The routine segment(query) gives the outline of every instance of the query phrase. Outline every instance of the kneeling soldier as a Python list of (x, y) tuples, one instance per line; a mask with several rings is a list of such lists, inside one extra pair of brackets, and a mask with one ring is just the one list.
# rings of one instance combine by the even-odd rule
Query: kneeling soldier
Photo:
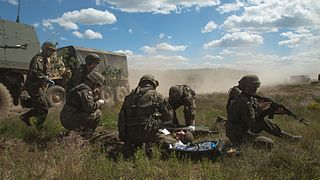
[(104, 102), (102, 99), (96, 100), (94, 92), (102, 87), (104, 81), (104, 77), (98, 72), (92, 71), (86, 78), (83, 83), (70, 90), (70, 92), (67, 97), (66, 103), (61, 112), (60, 117), (61, 123), (64, 128), (71, 130), (78, 130), (84, 132), (93, 132), (99, 124), (100, 120), (102, 114), (100, 109)]

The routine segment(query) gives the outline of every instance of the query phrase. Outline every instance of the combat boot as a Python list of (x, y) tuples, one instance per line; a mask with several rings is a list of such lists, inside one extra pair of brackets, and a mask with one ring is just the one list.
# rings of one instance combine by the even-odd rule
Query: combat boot
[(280, 136), (282, 139), (290, 140), (295, 141), (299, 141), (303, 138), (302, 137), (301, 135), (294, 135), (284, 131), (281, 131)]
[(28, 116), (24, 115), (21, 115), (20, 118), (20, 120), (24, 122), (27, 126), (31, 126), (31, 124)]

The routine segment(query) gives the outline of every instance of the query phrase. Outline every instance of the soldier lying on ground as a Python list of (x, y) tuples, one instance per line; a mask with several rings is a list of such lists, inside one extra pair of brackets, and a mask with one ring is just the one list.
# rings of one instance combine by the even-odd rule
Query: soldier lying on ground
[(69, 130), (78, 130), (85, 133), (91, 133), (95, 130), (99, 123), (102, 114), (100, 109), (104, 104), (104, 100), (101, 99), (97, 100), (94, 94), (95, 90), (101, 88), (104, 81), (104, 77), (99, 73), (93, 71), (88, 75), (83, 83), (77, 86), (70, 91), (67, 96), (66, 103), (61, 112), (60, 117), (61, 123), (63, 127)]
[(196, 94), (194, 90), (192, 90), (189, 86), (185, 85), (173, 85), (169, 90), (169, 99), (168, 101), (173, 110), (174, 114), (173, 119), (173, 123), (179, 126), (179, 121), (177, 116), (176, 111), (180, 106), (184, 106), (184, 111), (183, 109), (185, 120), (186, 126), (194, 126), (195, 124), (195, 114), (196, 110), (195, 97)]
[(231, 104), (230, 108), (228, 112), (228, 119), (226, 123), (226, 136), (231, 140), (232, 144), (236, 146), (240, 145), (245, 142), (253, 142), (258, 145), (262, 145), (269, 148), (273, 146), (274, 142), (269, 138), (257, 135), (262, 131), (265, 131), (275, 136), (286, 139), (298, 140), (302, 138), (301, 136), (297, 136), (293, 135), (281, 130), (279, 126), (267, 119), (265, 119), (266, 113), (264, 113), (266, 110), (263, 104), (259, 103), (257, 99), (254, 96), (257, 90), (260, 86), (259, 78), (255, 75), (247, 75), (243, 76), (239, 82), (239, 88), (241, 92), (235, 99)]

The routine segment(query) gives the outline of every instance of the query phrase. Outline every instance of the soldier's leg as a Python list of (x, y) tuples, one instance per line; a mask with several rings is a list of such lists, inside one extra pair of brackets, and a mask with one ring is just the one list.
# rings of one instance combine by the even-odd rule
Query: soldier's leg
[(30, 117), (37, 115), (36, 114), (35, 108), (34, 110), (33, 108), (31, 109), (22, 115), (21, 114), (20, 118), (27, 126), (31, 126), (30, 119)]
[(257, 134), (263, 131), (269, 132), (268, 133), (278, 137), (281, 135), (281, 128), (277, 125), (271, 121), (266, 119), (259, 119), (259, 120), (255, 122), (255, 123), (250, 129), (251, 132), (255, 134)]
[(254, 145), (260, 148), (266, 149), (270, 149), (269, 150), (274, 147), (274, 143), (275, 144), (273, 140), (267, 137), (263, 136), (257, 136), (254, 141)]
[(102, 114), (101, 110), (97, 109), (94, 113), (90, 114), (84, 114), (82, 119), (80, 121), (80, 129), (85, 131), (89, 130), (87, 131), (91, 131), (93, 132), (96, 128), (99, 125)]
[(36, 112), (37, 119), (36, 126), (39, 130), (40, 129), (42, 128), (48, 114), (49, 104), (47, 100), (46, 93), (40, 89), (39, 94), (34, 97), (33, 100), (34, 108)]

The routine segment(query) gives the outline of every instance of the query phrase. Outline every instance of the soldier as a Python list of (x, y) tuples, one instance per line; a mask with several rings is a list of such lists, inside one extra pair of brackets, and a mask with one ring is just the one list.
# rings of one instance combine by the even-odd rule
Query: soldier
[(156, 91), (156, 87), (160, 84), (154, 79), (154, 75), (146, 74), (141, 77), (139, 82), (138, 87), (129, 94), (125, 99), (120, 111), (118, 119), (118, 126), (119, 136), (120, 140), (125, 143), (126, 151), (127, 155), (131, 155), (137, 147), (141, 147), (145, 142), (146, 146), (146, 152), (150, 151), (150, 146), (151, 144), (159, 141), (159, 130), (165, 122), (169, 122), (172, 121), (172, 111), (169, 104), (165, 101), (163, 96)]
[(81, 64), (77, 69), (72, 72), (72, 74), (71, 78), (68, 83), (68, 88), (67, 92), (68, 92), (73, 88), (82, 83), (83, 83), (87, 75), (96, 68), (96, 66), (100, 63), (101, 59), (97, 54), (93, 53), (89, 53), (85, 58), (85, 60), (86, 64)]
[(189, 86), (185, 85), (173, 85), (169, 90), (169, 99), (168, 101), (174, 111), (173, 124), (179, 126), (179, 122), (177, 116), (176, 111), (180, 106), (184, 106), (184, 111), (183, 109), (185, 120), (186, 126), (194, 126), (195, 124), (195, 114), (196, 110), (195, 97), (196, 94), (194, 90), (192, 90)]
[(172, 145), (180, 142), (186, 145), (192, 142), (194, 138), (193, 134), (190, 131), (186, 130), (180, 130), (176, 131), (167, 135), (163, 133), (159, 135), (159, 141), (163, 146), (163, 148), (168, 149), (170, 144)]
[(228, 114), (231, 104), (241, 92), (240, 88), (239, 90), (239, 85), (237, 86), (235, 86), (229, 89), (228, 94), (228, 98), (226, 106), (226, 111)]
[(86, 77), (85, 82), (75, 87), (69, 92), (67, 96), (66, 103), (61, 112), (60, 117), (61, 123), (64, 128), (71, 130), (76, 130), (90, 134), (95, 130), (99, 123), (102, 114), (100, 109), (104, 103), (104, 100), (95, 98), (95, 93), (94, 95), (95, 89), (101, 89), (104, 78), (100, 73), (93, 71)]
[(260, 86), (259, 78), (255, 75), (247, 75), (243, 76), (239, 82), (239, 88), (241, 92), (235, 99), (231, 105), (229, 111), (228, 115), (228, 119), (226, 123), (226, 134), (229, 139), (233, 145), (239, 145), (245, 142), (253, 142), (258, 145), (262, 145), (268, 147), (272, 147), (274, 143), (271, 139), (257, 135), (263, 130), (275, 136), (280, 137), (285, 139), (289, 139), (296, 140), (301, 139), (301, 136), (295, 136), (283, 131), (274, 123), (269, 120), (265, 119), (266, 104), (257, 103), (259, 102), (254, 96), (257, 90)]
[(54, 82), (49, 79), (49, 74), (48, 72), (50, 68), (50, 58), (56, 51), (55, 43), (49, 42), (44, 42), (41, 47), (42, 50), (41, 53), (35, 55), (32, 59), (30, 63), (26, 81), (25, 84), (26, 89), (29, 94), (31, 98), (32, 104), (32, 108), (27, 112), (20, 117), (21, 119), (26, 125), (31, 126), (30, 117), (34, 116), (37, 118), (36, 125), (37, 129), (41, 129), (46, 118), (48, 113), (49, 105), (46, 95), (46, 90), (48, 86), (48, 83), (54, 84)]

